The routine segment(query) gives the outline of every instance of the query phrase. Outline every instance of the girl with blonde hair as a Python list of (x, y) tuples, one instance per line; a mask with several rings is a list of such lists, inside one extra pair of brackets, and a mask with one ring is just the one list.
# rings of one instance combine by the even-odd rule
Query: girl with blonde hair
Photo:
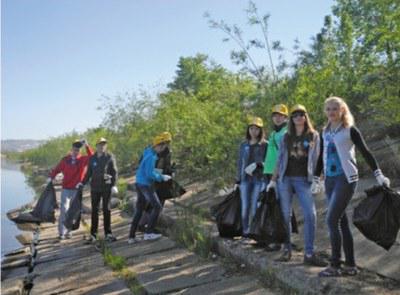
[[(366, 145), (364, 140), (360, 132), (354, 125), (354, 119), (345, 101), (339, 97), (328, 97), (325, 102), (325, 112), (327, 119), (327, 123), (321, 135), (321, 154), (319, 158), (315, 175), (314, 181), (318, 181), (322, 171), (325, 178), (325, 189), (328, 209), (326, 218), (328, 227), (332, 254), (331, 252), (330, 266), (318, 274), (322, 277), (327, 277), (345, 275), (356, 275), (358, 272), (355, 261), (354, 254), (353, 238), (350, 230), (349, 223), (346, 213), (346, 209), (351, 199), (354, 194), (359, 177), (355, 154), (355, 146), (360, 151), (363, 157), (374, 172), (374, 175), (380, 185), (390, 186), (390, 180), (384, 176), (379, 168), (376, 160)], [(345, 259), (344, 266), (341, 268), (341, 250), (343, 244)]]

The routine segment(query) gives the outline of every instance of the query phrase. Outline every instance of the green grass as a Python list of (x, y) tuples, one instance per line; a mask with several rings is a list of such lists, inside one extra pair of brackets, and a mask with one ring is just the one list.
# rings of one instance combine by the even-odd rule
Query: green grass
[(114, 272), (115, 276), (125, 281), (129, 288), (132, 293), (140, 295), (146, 293), (143, 287), (142, 287), (137, 279), (137, 275), (135, 272), (131, 271), (127, 268), (126, 261), (124, 257), (119, 255), (114, 255), (111, 250), (106, 244), (103, 240), (99, 240), (101, 250), (104, 260), (105, 265), (109, 266)]
[(205, 258), (209, 257), (211, 250), (212, 245), (211, 236), (211, 232), (209, 228), (205, 223), (208, 221), (200, 216), (191, 213), (187, 210), (179, 210), (178, 213), (178, 217), (175, 225), (171, 232), (172, 238), (190, 250), (196, 253)]

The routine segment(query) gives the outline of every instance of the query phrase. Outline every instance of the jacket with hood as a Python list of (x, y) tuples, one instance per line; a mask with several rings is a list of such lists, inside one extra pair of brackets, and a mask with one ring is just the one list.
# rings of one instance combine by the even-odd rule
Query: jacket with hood
[(151, 186), (153, 185), (155, 181), (160, 182), (163, 180), (162, 176), (156, 169), (156, 163), (158, 159), (157, 153), (155, 151), (152, 147), (147, 147), (144, 152), (142, 159), (140, 162), (139, 167), (136, 173), (136, 182), (138, 185)]

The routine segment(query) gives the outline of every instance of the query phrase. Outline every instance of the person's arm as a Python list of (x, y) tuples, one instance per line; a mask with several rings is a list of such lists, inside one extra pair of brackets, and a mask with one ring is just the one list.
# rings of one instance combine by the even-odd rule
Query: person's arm
[(369, 166), (374, 172), (378, 170), (379, 168), (378, 164), (375, 158), (367, 146), (365, 141), (361, 133), (356, 127), (352, 126), (350, 129), (350, 135), (351, 139), (356, 147), (361, 153), (363, 157)]
[(316, 172), (315, 170), (314, 176), (319, 177), (320, 177), (323, 170), (323, 151), (324, 147), (323, 138), (322, 132), (320, 135), (320, 151), (316, 167)]
[(236, 184), (240, 184), (241, 180), (241, 172), (242, 160), (242, 156), (241, 158), (243, 144), (242, 143), (239, 147), (239, 150), (237, 164), (237, 171), (236, 180)]
[(87, 143), (85, 144), (87, 145), (85, 145), (87, 157), (90, 158), (94, 153), (94, 151), (92, 147)]
[(285, 133), (281, 138), (279, 143), (278, 144), (279, 148), (278, 149), (278, 156), (275, 167), (274, 172), (271, 178), (271, 179), (275, 181), (278, 179), (279, 175), (279, 163), (283, 161), (284, 153), (287, 152), (286, 141), (287, 133)]
[(53, 168), (49, 174), (49, 177), (52, 179), (54, 179), (56, 175), (63, 171), (65, 164), (65, 158), (63, 158), (57, 165), (54, 169)]
[(116, 182), (117, 184), (118, 172), (116, 162), (114, 155), (111, 155), (110, 164), (109, 162), (108, 170), (108, 174), (110, 174), (112, 176), (111, 181), (111, 186), (115, 186)]
[(144, 163), (143, 162), (144, 165), (146, 177), (154, 181), (161, 182), (163, 181), (162, 175), (156, 170), (155, 169), (156, 160), (155, 157), (151, 156), (147, 156), (149, 157), (143, 159)]
[(86, 173), (82, 181), (83, 186), (84, 185), (89, 181), (92, 176), (93, 171), (92, 169), (92, 165), (90, 165), (90, 161), (91, 157), (89, 159), (87, 168)]

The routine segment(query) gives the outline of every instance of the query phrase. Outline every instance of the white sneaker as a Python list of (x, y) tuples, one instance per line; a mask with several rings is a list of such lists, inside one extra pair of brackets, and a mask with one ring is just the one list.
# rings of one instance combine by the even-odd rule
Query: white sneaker
[(128, 242), (129, 245), (138, 243), (140, 241), (136, 238), (130, 238), (129, 237)]
[(145, 232), (144, 236), (144, 240), (155, 240), (160, 238), (163, 236), (160, 234), (151, 233), (147, 234)]

